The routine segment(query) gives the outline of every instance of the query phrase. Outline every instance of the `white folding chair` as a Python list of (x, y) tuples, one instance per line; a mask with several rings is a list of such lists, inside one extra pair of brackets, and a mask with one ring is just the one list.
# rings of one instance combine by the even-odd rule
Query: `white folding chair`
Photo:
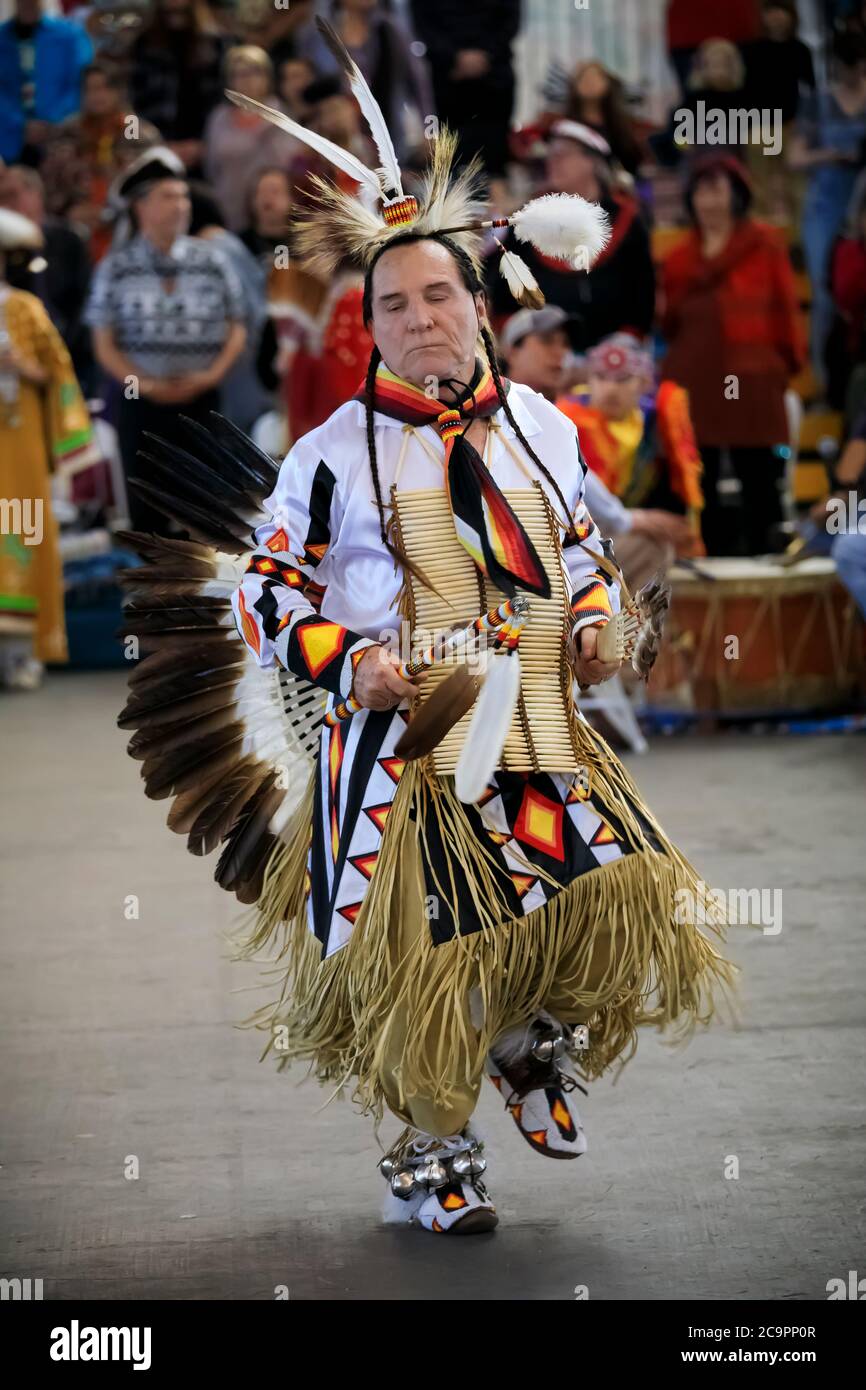
[(621, 677), (617, 675), (599, 685), (593, 686), (579, 696), (579, 707), (582, 712), (600, 711), (633, 752), (645, 754), (649, 746), (639, 726), (632, 703), (625, 689)]

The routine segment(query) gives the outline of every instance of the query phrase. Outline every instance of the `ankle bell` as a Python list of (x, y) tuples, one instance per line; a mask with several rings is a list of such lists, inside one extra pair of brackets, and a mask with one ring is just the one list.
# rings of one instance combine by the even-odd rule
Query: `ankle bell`
[(530, 1046), (530, 1053), (535, 1060), (544, 1065), (548, 1065), (560, 1059), (565, 1055), (566, 1043), (562, 1030), (552, 1028), (537, 1036)]
[(419, 1192), (431, 1192), (452, 1182), (466, 1180), (473, 1182), (486, 1170), (487, 1164), (481, 1154), (482, 1144), (474, 1140), (469, 1142), (455, 1155), (446, 1150), (413, 1159), (406, 1154), (399, 1155), (387, 1154), (379, 1162), (378, 1167), (395, 1197), (406, 1201), (410, 1200)]

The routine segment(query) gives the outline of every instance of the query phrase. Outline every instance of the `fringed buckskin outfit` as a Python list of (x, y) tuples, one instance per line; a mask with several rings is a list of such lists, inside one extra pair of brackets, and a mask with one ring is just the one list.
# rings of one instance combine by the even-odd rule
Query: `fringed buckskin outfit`
[[(575, 623), (597, 622), (618, 608), (618, 591), (577, 537), (604, 559), (603, 545), (582, 501), (584, 472), (573, 425), (540, 396), (511, 382), (507, 398), (523, 433), (554, 474), (572, 508), (575, 526), (569, 535), (555, 514), (558, 506), (500, 410), (490, 417), (488, 467), (520, 515), (543, 509), (547, 531), (533, 534), (548, 573), (563, 575), (558, 594), (536, 603), (556, 611), (531, 669), (524, 655), (524, 684), (535, 683), (518, 712), (527, 734), (513, 738), (519, 767), (502, 766), (478, 805), (466, 806), (455, 797), (453, 777), (436, 770), (436, 755), (407, 764), (393, 752), (410, 712), (361, 710), (348, 721), (322, 727), (318, 756), (292, 837), (270, 862), (251, 946), (278, 943), (286, 974), (280, 999), (258, 1016), (281, 1060), (309, 1059), (319, 1080), (336, 1085), (351, 1077), (358, 1100), (379, 1115), (384, 1103), (420, 1130), (457, 1132), (474, 1107), (488, 1049), (499, 1031), (544, 1009), (569, 1022), (590, 1024), (584, 1072), (595, 1076), (634, 1046), (636, 1024), (708, 1016), (710, 981), (728, 972), (699, 930), (674, 924), (675, 890), (697, 891), (698, 876), (653, 819), (619, 760), (580, 714), (565, 645)], [(401, 577), (378, 537), (362, 404), (352, 400), (293, 448), (282, 468), (233, 607), (246, 643), (263, 666), (276, 660), (329, 691), (329, 708), (349, 694), (355, 662), (372, 641), (416, 627), (418, 599), (462, 625), (500, 596), (465, 574), (472, 565), (450, 528), (443, 493), (442, 444), (434, 427), (403, 424), (398, 414), (374, 414), (381, 484), (391, 497), (402, 545), (442, 596)], [(560, 747), (551, 747), (544, 723), (561, 729)], [(421, 627), (421, 644), (435, 628), (428, 613)]]
[[(215, 878), (255, 910), (241, 954), (267, 954), (282, 979), (278, 997), (254, 1015), (281, 1067), (300, 1058), (335, 1093), (346, 1089), (378, 1122), (387, 1107), (409, 1127), (380, 1165), (392, 1193), (419, 1224), (434, 1232), (490, 1230), (497, 1216), (480, 1178), (486, 1164), (468, 1124), (486, 1067), (528, 1143), (552, 1157), (578, 1157), (586, 1142), (558, 1060), (580, 1034), (578, 1066), (586, 1079), (631, 1055), (640, 1023), (689, 1025), (712, 1014), (712, 985), (729, 981), (731, 969), (696, 926), (677, 924), (676, 893), (701, 894), (698, 874), (665, 836), (617, 758), (581, 714), (572, 664), (575, 635), (589, 624), (624, 638), (617, 569), (584, 504), (585, 468), (573, 424), (543, 397), (499, 377), (490, 333), (481, 327), (471, 382), (451, 384), (441, 400), (393, 373), (375, 351), (359, 393), (296, 443), (279, 469), (230, 423), (214, 415), (209, 428), (187, 421), (179, 441), (151, 443), (144, 496), (182, 524), (192, 539), (130, 536), (146, 564), (128, 573), (125, 632), (137, 635), (142, 652), (122, 719), (151, 797), (174, 797), (168, 820), (198, 855), (222, 846)], [(394, 239), (438, 239), (458, 264), (465, 286), (478, 286), (482, 220), (474, 166), (452, 173), (456, 138), (443, 129), (415, 196), (405, 194), (390, 139), (364, 79), (328, 25), (318, 21), (367, 117), (382, 163), (376, 171), (290, 119), (233, 94), (233, 98), (305, 140), (361, 185), (360, 198), (320, 180), (317, 205), (296, 221), (295, 249), (325, 279), (346, 262), (368, 272)], [(354, 699), (356, 666), (376, 642), (421, 649), (470, 626), (491, 641), (467, 687), (468, 644), (456, 673), (477, 704), (455, 703), (440, 651), (413, 701), (379, 713)], [(602, 212), (578, 198), (548, 194), (500, 221), (544, 253), (590, 265), (609, 235)], [(540, 293), (522, 259), (508, 251), (500, 264), (512, 290), (536, 306)], [(637, 670), (652, 665), (658, 611), (650, 601), (633, 660)], [(465, 436), (471, 420), (487, 426), (481, 452)], [(418, 742), (425, 715), (437, 732), (427, 747)]]

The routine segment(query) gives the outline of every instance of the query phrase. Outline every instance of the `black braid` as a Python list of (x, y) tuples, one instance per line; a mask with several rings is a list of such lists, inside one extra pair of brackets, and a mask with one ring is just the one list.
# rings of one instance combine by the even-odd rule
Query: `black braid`
[(551, 485), (563, 507), (565, 517), (573, 521), (572, 512), (556, 480), (534, 451), (520, 429), (510, 407), (499, 370), (495, 346), (490, 331), (487, 327), (483, 327), (480, 332), (486, 349), (495, 386), (504, 413), (517, 437), (530, 457)]
[(374, 403), (375, 383), (378, 366), (381, 360), (379, 349), (374, 344), (369, 363), (365, 383), (365, 411), (368, 452), (380, 522), (381, 537), (384, 544), (388, 545), (384, 506), (377, 464), (374, 421)]

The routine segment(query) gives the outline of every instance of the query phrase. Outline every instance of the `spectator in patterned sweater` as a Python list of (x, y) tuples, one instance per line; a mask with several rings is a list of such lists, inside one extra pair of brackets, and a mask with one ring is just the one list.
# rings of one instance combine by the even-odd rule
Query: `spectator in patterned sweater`
[[(203, 421), (219, 404), (219, 386), (245, 347), (243, 292), (235, 273), (218, 250), (206, 241), (189, 237), (190, 200), (181, 162), (168, 149), (149, 150), (123, 175), (116, 193), (127, 202), (135, 232), (128, 244), (106, 256), (96, 272), (88, 312), (96, 357), (108, 376), (121, 384), (118, 423), (119, 441), (126, 479), (141, 478), (146, 466), (137, 456), (143, 430), (172, 437), (179, 414)], [(165, 533), (166, 522), (130, 489), (130, 514), (134, 529)]]

